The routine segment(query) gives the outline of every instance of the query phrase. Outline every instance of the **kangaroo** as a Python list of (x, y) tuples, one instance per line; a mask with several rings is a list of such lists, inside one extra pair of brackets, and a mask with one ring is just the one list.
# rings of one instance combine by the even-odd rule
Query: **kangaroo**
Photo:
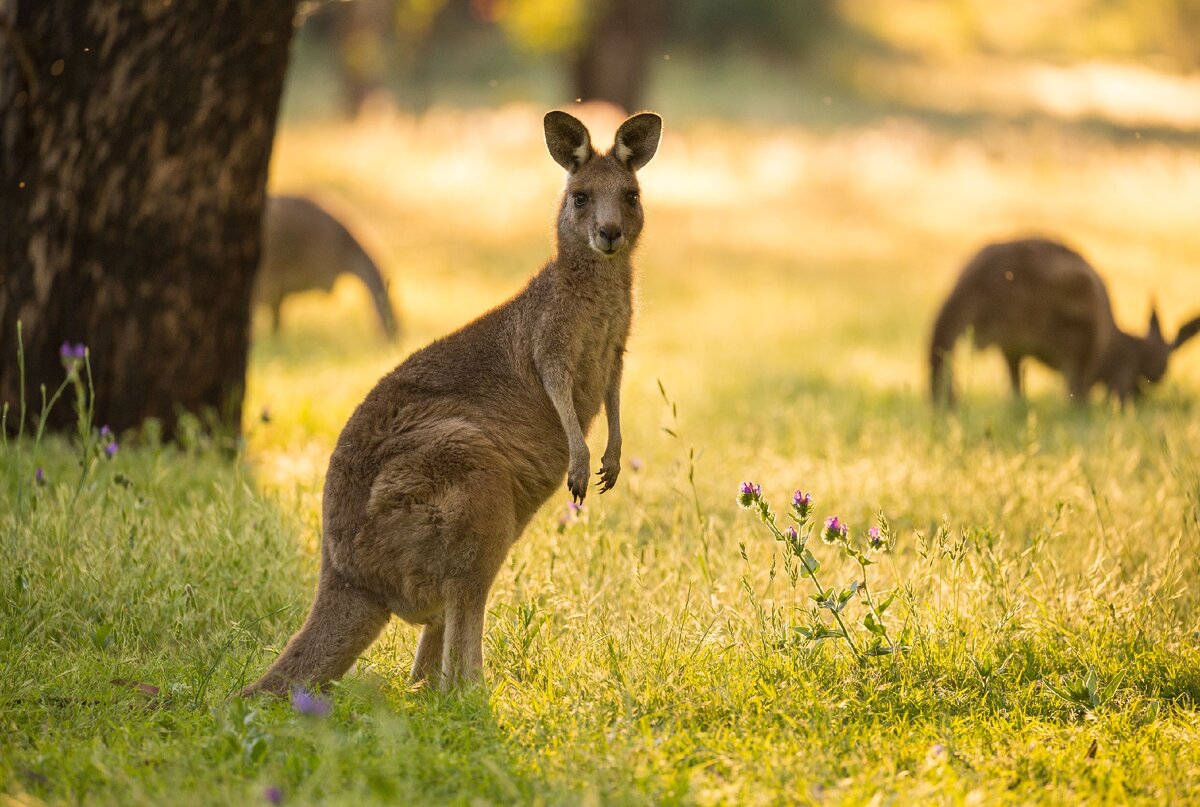
[(962, 332), (972, 327), (976, 347), (997, 346), (1006, 358), (1014, 397), (1022, 396), (1021, 361), (1028, 355), (1065, 374), (1069, 397), (1082, 406), (1092, 385), (1101, 382), (1122, 405), (1142, 393), (1143, 385), (1157, 383), (1165, 374), (1170, 354), (1200, 331), (1200, 316), (1185, 324), (1173, 342), (1165, 341), (1156, 312), (1152, 312), (1147, 333), (1141, 338), (1124, 332), (1116, 326), (1105, 284), (1089, 263), (1074, 250), (1054, 241), (1032, 238), (984, 246), (967, 264), (936, 318), (929, 356), (934, 403), (954, 404), (954, 393), (947, 359)]
[(600, 494), (612, 488), (621, 470), (620, 383), (632, 312), (633, 252), (644, 224), (636, 172), (655, 155), (663, 129), (660, 116), (643, 112), (620, 124), (611, 150), (598, 154), (583, 123), (563, 112), (552, 111), (543, 120), (549, 155), (568, 172), (557, 217), (557, 254), (514, 297), (459, 330), (419, 350), (381, 380), (350, 417), (331, 456), (323, 494), (323, 532), (318, 590), (308, 619), (264, 675), (242, 693), (283, 693), (296, 684), (321, 685), (342, 675), (380, 632), (392, 614), (422, 627), (411, 675), (412, 683), (436, 678), (443, 688), (482, 679), (482, 637), (488, 592), (503, 560), (536, 511), (565, 479), (574, 502), (584, 501), (591, 461), (584, 435), (603, 404), (607, 418), (607, 442), (598, 473)]
[(381, 327), (390, 340), (398, 336), (397, 319), (388, 297), (387, 285), (376, 263), (342, 223), (321, 206), (306, 197), (281, 195), (268, 197), (264, 215), (263, 251), (255, 281), (254, 298), (271, 309), (273, 329), (277, 334), (281, 326), (281, 305), (286, 295), (311, 289), (330, 290), (339, 275), (347, 271), (359, 278), (367, 287), (376, 310)]

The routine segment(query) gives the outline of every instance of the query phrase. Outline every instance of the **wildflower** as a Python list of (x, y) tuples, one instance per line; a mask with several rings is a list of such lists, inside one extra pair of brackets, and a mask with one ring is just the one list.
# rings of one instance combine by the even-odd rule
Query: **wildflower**
[(823, 540), (828, 543), (835, 543), (846, 540), (848, 533), (848, 529), (846, 525), (841, 522), (836, 515), (826, 518), (825, 527), (822, 536)]
[(119, 445), (114, 435), (108, 425), (103, 425), (99, 432), (100, 441), (103, 451), (107, 458), (112, 459), (117, 453), (119, 449)]
[(263, 792), (263, 798), (269, 803), (273, 805), (278, 805), (283, 803), (283, 794), (280, 788), (272, 785), (265, 788)]
[(633, 471), (637, 471), (641, 470), (644, 464), (643, 460), (639, 457), (634, 457), (630, 459), (630, 466)]
[(873, 526), (867, 530), (867, 537), (869, 546), (873, 549), (881, 549), (885, 543), (885, 537), (879, 527)]
[(330, 704), (323, 699), (312, 694), (302, 687), (296, 686), (292, 691), (292, 705), (296, 712), (302, 715), (321, 718), (327, 716), (331, 710)]
[(260, 421), (264, 424), (269, 424), (271, 421), (271, 415), (270, 411), (269, 406), (263, 405), (260, 415)]
[(41, 486), (45, 485), (45, 481), (43, 469), (41, 467), (37, 467), (35, 474), (35, 481), (37, 485)]
[(738, 502), (740, 506), (748, 508), (754, 504), (760, 499), (762, 491), (761, 486), (749, 481), (744, 481), (741, 485), (739, 491)]
[(806, 519), (810, 512), (813, 499), (811, 494), (798, 489), (793, 493), (792, 506), (797, 515), (801, 520)]
[(87, 351), (86, 346), (81, 343), (72, 344), (68, 342), (63, 342), (59, 349), (60, 361), (68, 373), (74, 373), (77, 369), (81, 361), (86, 357)]
[(570, 501), (567, 506), (569, 514), (573, 516), (577, 515), (581, 512), (583, 508), (583, 504), (575, 501)]

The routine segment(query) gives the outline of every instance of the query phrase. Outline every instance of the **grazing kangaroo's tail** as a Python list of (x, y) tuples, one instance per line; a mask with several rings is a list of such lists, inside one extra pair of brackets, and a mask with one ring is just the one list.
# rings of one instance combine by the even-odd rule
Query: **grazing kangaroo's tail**
[(241, 691), (241, 697), (262, 693), (284, 695), (295, 685), (320, 686), (343, 675), (355, 661), (359, 654), (373, 642), (388, 621), (389, 611), (370, 595), (346, 581), (339, 573), (327, 567), (322, 570), (317, 593), (310, 613), (303, 627), (289, 642), (282, 653), (261, 678)]
[(954, 399), (953, 379), (949, 359), (957, 340), (967, 328), (969, 321), (965, 307), (953, 293), (939, 311), (934, 325), (929, 354), (931, 395), (935, 405), (953, 405)]
[(398, 320), (389, 298), (387, 284), (377, 264), (356, 240), (352, 242), (356, 258), (353, 269), (354, 273), (368, 288), (382, 328), (390, 340), (395, 339), (399, 332)]

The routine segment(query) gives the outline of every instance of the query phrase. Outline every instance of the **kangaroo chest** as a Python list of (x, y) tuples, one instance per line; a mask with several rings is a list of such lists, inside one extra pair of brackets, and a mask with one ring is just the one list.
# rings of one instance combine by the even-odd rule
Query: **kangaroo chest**
[(624, 350), (630, 326), (631, 306), (629, 300), (622, 300), (622, 304), (595, 314), (585, 331), (585, 337), (578, 342), (578, 352), (574, 362), (573, 374), (573, 390), (577, 413), (584, 428), (596, 415), (603, 404), (618, 362)]

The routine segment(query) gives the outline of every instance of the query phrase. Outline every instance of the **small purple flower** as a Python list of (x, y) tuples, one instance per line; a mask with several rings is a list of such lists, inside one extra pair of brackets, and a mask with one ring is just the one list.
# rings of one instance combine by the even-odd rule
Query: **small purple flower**
[(87, 351), (86, 346), (81, 343), (72, 344), (68, 342), (63, 342), (59, 349), (60, 360), (66, 370), (70, 373), (74, 372), (77, 368), (80, 362), (86, 357)]
[(826, 518), (825, 527), (822, 536), (823, 540), (830, 544), (843, 541), (848, 537), (848, 529), (846, 525), (841, 522), (836, 515)]
[(305, 688), (297, 686), (292, 689), (292, 705), (296, 712), (305, 716), (321, 718), (328, 716), (331, 710), (329, 702), (308, 692)]
[(45, 479), (43, 470), (41, 467), (37, 467), (35, 474), (35, 480), (36, 484), (40, 486), (45, 485)]
[(867, 532), (867, 538), (869, 546), (873, 549), (880, 549), (885, 544), (886, 540), (880, 528), (876, 526), (871, 526)]
[(811, 494), (798, 489), (793, 493), (792, 506), (798, 517), (802, 520), (806, 518), (810, 513), (813, 499)]
[(567, 506), (568, 512), (570, 515), (575, 516), (581, 512), (583, 508), (583, 504), (575, 501), (570, 501)]
[(642, 469), (644, 465), (643, 460), (639, 457), (634, 457), (630, 459), (630, 466), (633, 471), (638, 471)]
[(106, 423), (99, 430), (100, 445), (107, 458), (112, 459), (117, 453), (119, 449), (119, 445), (113, 433)]
[(749, 481), (745, 481), (740, 484), (738, 500), (739, 505), (743, 507), (749, 507), (760, 500), (762, 491), (761, 486)]
[(263, 798), (269, 803), (273, 805), (278, 805), (283, 803), (283, 792), (279, 787), (271, 785), (265, 788), (263, 792)]

